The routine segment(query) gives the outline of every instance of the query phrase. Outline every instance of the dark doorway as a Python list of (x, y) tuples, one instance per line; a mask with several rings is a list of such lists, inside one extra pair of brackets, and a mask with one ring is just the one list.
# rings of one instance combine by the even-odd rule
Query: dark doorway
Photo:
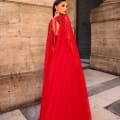
[(76, 3), (76, 13), (77, 11), (76, 16), (76, 33), (77, 43), (80, 55), (82, 59), (88, 59), (90, 58), (91, 50), (91, 31), (90, 16), (90, 12), (92, 8), (99, 6), (102, 1), (103, 0), (77, 0)]

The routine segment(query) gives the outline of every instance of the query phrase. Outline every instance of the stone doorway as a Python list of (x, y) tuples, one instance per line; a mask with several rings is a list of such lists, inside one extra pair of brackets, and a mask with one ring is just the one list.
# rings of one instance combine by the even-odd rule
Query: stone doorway
[(90, 12), (92, 8), (99, 6), (102, 1), (103, 0), (76, 0), (76, 35), (77, 41), (76, 41), (78, 46), (79, 52), (82, 59), (86, 59), (89, 60), (91, 52), (91, 29), (90, 16)]

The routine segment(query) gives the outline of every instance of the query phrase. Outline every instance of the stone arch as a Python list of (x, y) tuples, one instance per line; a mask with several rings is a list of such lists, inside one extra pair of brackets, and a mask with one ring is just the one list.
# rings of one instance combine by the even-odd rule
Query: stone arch
[(102, 1), (100, 0), (76, 0), (76, 32), (77, 42), (79, 50), (79, 51), (81, 58), (88, 59), (90, 58), (91, 50), (91, 30), (90, 15), (91, 9), (100, 5)]

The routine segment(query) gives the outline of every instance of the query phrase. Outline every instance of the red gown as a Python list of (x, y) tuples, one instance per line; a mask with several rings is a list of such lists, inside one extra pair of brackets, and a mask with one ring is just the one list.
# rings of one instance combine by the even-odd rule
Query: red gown
[(87, 90), (84, 75), (82, 68), (79, 54), (77, 46), (75, 40), (74, 33), (73, 33), (71, 25), (70, 20), (67, 14), (63, 15), (63, 14), (58, 15), (60, 16), (55, 17), (55, 19), (59, 24), (59, 30), (57, 35), (56, 37), (53, 33), (52, 26), (52, 18), (49, 23), (47, 40), (46, 43), (45, 58), (44, 67), (43, 88), (42, 93), (41, 106), (39, 120), (91, 120), (91, 116), (90, 107), (89, 103)]

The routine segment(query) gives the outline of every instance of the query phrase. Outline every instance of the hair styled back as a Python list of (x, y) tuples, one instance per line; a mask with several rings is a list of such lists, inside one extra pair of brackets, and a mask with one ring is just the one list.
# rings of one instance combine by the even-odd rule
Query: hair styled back
[(67, 1), (65, 0), (55, 0), (53, 4), (53, 18), (55, 16), (55, 12), (56, 12), (55, 6), (59, 4), (64, 1)]

